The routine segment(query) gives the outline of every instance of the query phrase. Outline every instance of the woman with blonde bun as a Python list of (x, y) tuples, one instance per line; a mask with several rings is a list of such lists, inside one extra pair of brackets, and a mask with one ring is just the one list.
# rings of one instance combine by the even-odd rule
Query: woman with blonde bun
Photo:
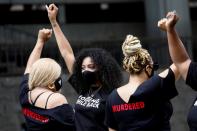
[(53, 30), (47, 29), (41, 29), (38, 34), (38, 39), (36, 44), (28, 60), (27, 64), (22, 81), (20, 87), (20, 101), (22, 108), (22, 112), (26, 120), (26, 125), (28, 131), (72, 131), (74, 130), (74, 115), (73, 108), (68, 104), (66, 99), (60, 92), (60, 88), (62, 87), (62, 83), (60, 75), (61, 75), (61, 68), (59, 64), (55, 60), (48, 58), (40, 58), (43, 47), (46, 42), (51, 36)]
[(122, 50), (124, 55), (123, 67), (130, 75), (129, 81), (127, 84), (116, 89), (109, 95), (106, 106), (106, 117), (105, 122), (109, 129), (109, 131), (170, 131), (170, 126), (169, 121), (173, 110), (171, 105), (170, 100), (177, 95), (177, 91), (175, 87), (175, 80), (179, 77), (179, 73), (173, 63), (168, 69), (167, 69), (159, 74), (154, 74), (154, 64), (152, 59), (150, 55), (146, 49), (143, 49), (139, 39), (131, 35), (128, 35), (122, 46)]

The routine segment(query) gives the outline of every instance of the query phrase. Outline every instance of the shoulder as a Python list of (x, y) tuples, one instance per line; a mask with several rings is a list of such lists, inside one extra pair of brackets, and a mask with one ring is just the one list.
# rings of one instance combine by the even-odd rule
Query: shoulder
[(175, 64), (172, 64), (169, 68), (160, 73), (159, 75), (161, 78), (165, 78), (168, 77), (174, 80), (175, 80), (179, 79), (180, 75), (180, 74), (177, 67), (176, 68)]
[(124, 85), (120, 87), (115, 90), (114, 89), (114, 94), (112, 95), (115, 95), (124, 96), (125, 92), (128, 92), (126, 87), (129, 85), (127, 84), (125, 85)]
[(51, 94), (51, 95), (48, 101), (48, 106), (47, 107), (48, 109), (58, 107), (56, 106), (60, 106), (64, 104), (68, 104), (67, 100), (65, 96), (59, 93), (55, 93)]
[(115, 89), (113, 89), (109, 95), (111, 97), (115, 95), (117, 95), (117, 91), (119, 88)]
[(169, 69), (167, 69), (165, 70), (158, 75), (162, 78), (165, 78), (167, 75), (169, 71)]
[(174, 78), (177, 71), (174, 71), (177, 69), (174, 69), (170, 67), (171, 68), (168, 68), (161, 72), (159, 75), (161, 78), (165, 78), (171, 76), (171, 77), (174, 76)]

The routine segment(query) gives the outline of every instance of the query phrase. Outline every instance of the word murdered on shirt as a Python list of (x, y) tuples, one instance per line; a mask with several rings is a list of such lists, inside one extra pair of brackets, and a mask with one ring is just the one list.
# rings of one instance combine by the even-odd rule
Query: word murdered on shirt
[(94, 99), (91, 97), (83, 97), (81, 94), (78, 98), (77, 102), (75, 103), (81, 105), (85, 107), (88, 107), (99, 108), (100, 100), (101, 99)]
[(39, 121), (43, 123), (45, 123), (49, 122), (49, 118), (46, 117), (35, 112), (34, 112), (27, 108), (23, 108), (22, 111), (25, 116), (35, 120)]
[(118, 112), (130, 110), (136, 110), (143, 109), (145, 107), (145, 103), (143, 102), (137, 102), (133, 103), (129, 103), (117, 105), (113, 105), (112, 107), (112, 111), (114, 112)]

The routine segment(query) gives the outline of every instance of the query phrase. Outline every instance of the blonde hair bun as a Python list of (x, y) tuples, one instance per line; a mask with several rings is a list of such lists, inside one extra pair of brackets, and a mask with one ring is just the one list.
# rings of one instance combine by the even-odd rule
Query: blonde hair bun
[(129, 56), (133, 55), (137, 52), (142, 48), (140, 41), (138, 38), (132, 35), (127, 35), (127, 36), (122, 46), (122, 49), (124, 56)]
[(124, 56), (123, 63), (123, 67), (125, 70), (131, 74), (140, 74), (146, 66), (147, 65), (152, 63), (152, 59), (150, 55), (146, 49), (143, 49), (139, 39), (136, 37), (132, 35), (127, 35), (127, 36), (122, 46), (122, 50), (125, 57)]

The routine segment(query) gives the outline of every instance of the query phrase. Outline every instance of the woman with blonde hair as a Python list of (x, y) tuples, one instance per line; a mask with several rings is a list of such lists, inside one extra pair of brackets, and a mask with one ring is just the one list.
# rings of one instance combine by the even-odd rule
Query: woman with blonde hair
[(22, 81), (20, 87), (20, 101), (22, 108), (23, 115), (24, 115), (26, 120), (26, 124), (28, 131), (45, 131), (54, 130), (63, 131), (67, 130), (72, 131), (73, 129), (74, 117), (74, 113), (72, 108), (67, 102), (66, 98), (60, 93), (60, 89), (62, 86), (62, 81), (60, 76), (61, 74), (61, 68), (59, 64), (55, 60), (48, 58), (40, 58), (41, 53), (45, 42), (51, 37), (52, 30), (48, 29), (41, 29), (38, 34), (38, 39), (36, 44), (28, 60), (27, 64)]
[(139, 39), (131, 35), (128, 35), (122, 46), (122, 50), (124, 55), (123, 67), (130, 75), (129, 82), (125, 85), (118, 88), (112, 92), (108, 98), (106, 106), (106, 117), (105, 124), (109, 127), (109, 131), (165, 131), (170, 131), (170, 126), (169, 121), (172, 114), (172, 106), (169, 100), (177, 95), (177, 91), (175, 87), (175, 79), (178, 79), (179, 74), (176, 68), (173, 64), (167, 69), (159, 74), (154, 74), (154, 64), (152, 58), (146, 49), (143, 49)]

